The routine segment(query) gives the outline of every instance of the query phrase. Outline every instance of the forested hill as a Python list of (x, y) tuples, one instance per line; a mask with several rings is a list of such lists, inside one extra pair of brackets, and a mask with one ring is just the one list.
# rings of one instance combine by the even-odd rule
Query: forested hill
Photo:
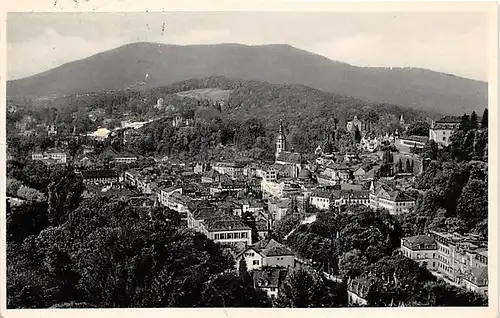
[(417, 68), (382, 68), (358, 67), (334, 61), (319, 55), (286, 45), (269, 45), (251, 46), (236, 44), (198, 45), (181, 46), (152, 43), (134, 43), (97, 54), (82, 60), (72, 62), (36, 75), (22, 79), (7, 82), (7, 95), (11, 97), (28, 96), (32, 98), (50, 97), (95, 91), (116, 90), (140, 86), (148, 88), (170, 84), (190, 78), (201, 78), (209, 76), (225, 76), (251, 80), (255, 80), (278, 84), (300, 84), (330, 92), (376, 102), (396, 104), (421, 110), (432, 110), (447, 114), (462, 114), (473, 110), (480, 111), (487, 106), (487, 83)]
[[(258, 117), (268, 125), (276, 125), (280, 119), (290, 123), (298, 124), (317, 119), (323, 120), (336, 118), (339, 124), (345, 127), (346, 120), (350, 119), (355, 115), (362, 119), (373, 117), (376, 127), (389, 131), (393, 130), (401, 115), (408, 121), (425, 120), (429, 118), (438, 118), (440, 114), (415, 110), (410, 108), (382, 103), (375, 103), (331, 93), (301, 85), (273, 84), (264, 82), (243, 80), (218, 76), (205, 78), (184, 80), (171, 85), (147, 89), (133, 89), (108, 92), (97, 92), (78, 95), (74, 95), (36, 102), (36, 106), (46, 108), (57, 108), (61, 112), (83, 112), (98, 108), (104, 109), (108, 117), (116, 117), (118, 113), (123, 113), (129, 111), (143, 115), (150, 113), (159, 98), (165, 99), (165, 104), (172, 104), (179, 110), (190, 108), (199, 108), (199, 117), (223, 116), (239, 120)], [(199, 96), (190, 98), (186, 93), (192, 90), (208, 88), (224, 91), (224, 96), (225, 103), (220, 112), (215, 114), (213, 109), (203, 109), (204, 102), (198, 102)]]

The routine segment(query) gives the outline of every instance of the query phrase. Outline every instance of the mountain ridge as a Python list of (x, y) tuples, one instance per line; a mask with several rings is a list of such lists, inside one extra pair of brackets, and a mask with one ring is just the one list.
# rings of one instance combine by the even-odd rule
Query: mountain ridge
[(201, 78), (213, 76), (222, 76), (261, 81), (277, 84), (300, 84), (325, 91), (375, 102), (395, 104), (420, 110), (432, 110), (447, 114), (460, 114), (474, 110), (478, 111), (487, 107), (487, 83), (450, 74), (441, 73), (421, 68), (407, 67), (402, 68), (360, 67), (341, 62), (285, 44), (268, 44), (255, 46), (232, 43), (216, 44), (182, 45), (161, 44), (149, 42), (131, 43), (78, 60), (57, 67), (32, 76), (7, 82), (7, 96), (12, 97), (24, 96), (34, 98), (82, 93), (92, 91), (119, 90), (142, 83), (147, 88), (169, 85), (190, 78)]

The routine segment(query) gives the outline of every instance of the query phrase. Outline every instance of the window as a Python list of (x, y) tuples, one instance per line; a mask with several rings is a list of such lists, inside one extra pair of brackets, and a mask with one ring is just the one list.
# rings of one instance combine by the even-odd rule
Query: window
[(271, 292), (277, 291), (275, 290), (277, 289), (273, 287), (269, 289), (271, 290)]
[(253, 265), (259, 265), (259, 260), (253, 260)]
[(446, 137), (443, 137), (443, 141), (446, 141)]

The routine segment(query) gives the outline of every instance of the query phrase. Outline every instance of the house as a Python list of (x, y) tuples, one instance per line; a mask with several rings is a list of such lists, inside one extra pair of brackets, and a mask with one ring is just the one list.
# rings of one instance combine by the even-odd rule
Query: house
[(468, 269), (464, 274), (462, 281), (462, 286), (466, 289), (483, 295), (488, 297), (488, 267), (474, 267)]
[(291, 204), (291, 199), (287, 198), (281, 199), (276, 198), (272, 198), (268, 200), (268, 210), (271, 216), (272, 220), (276, 221), (282, 219), (285, 214), (287, 213), (290, 208)]
[(215, 218), (208, 219), (204, 221), (203, 232), (207, 237), (211, 239), (215, 242), (225, 245), (234, 245), (239, 243), (243, 243), (246, 245), (252, 244), (251, 231), (253, 230), (240, 219), (227, 217), (219, 217)]
[(310, 202), (310, 204), (318, 209), (323, 210), (327, 210), (329, 209), (331, 204), (332, 204), (332, 195), (333, 197), (332, 191), (327, 190), (323, 189), (315, 189), (311, 194), (309, 198)]
[(138, 160), (137, 156), (131, 153), (127, 152), (123, 152), (119, 153), (112, 148), (110, 147), (106, 149), (105, 149), (101, 155), (101, 159), (102, 158), (111, 162), (128, 164), (126, 163), (132, 163)]
[(84, 183), (103, 184), (111, 184), (116, 183), (120, 180), (118, 174), (115, 170), (111, 170), (107, 169), (105, 170), (86, 170), (80, 171)]
[(37, 160), (42, 161), (47, 164), (66, 164), (67, 160), (67, 156), (65, 152), (57, 149), (49, 149), (43, 152), (36, 152), (32, 153), (32, 160)]
[(113, 159), (115, 163), (125, 163), (125, 164), (134, 162), (138, 160), (138, 157), (135, 155), (129, 152), (122, 152), (117, 154), (116, 154)]
[(234, 179), (238, 177), (243, 175), (243, 169), (245, 166), (245, 164), (241, 162), (216, 162), (212, 165), (212, 169), (217, 172), (221, 174), (227, 175), (232, 178)]
[(255, 270), (253, 273), (253, 281), (255, 289), (260, 289), (266, 292), (268, 296), (272, 299), (276, 299), (279, 294), (279, 290), (281, 285), (288, 274), (288, 270), (279, 268), (267, 268), (260, 270)]
[(260, 220), (256, 220), (255, 225), (256, 231), (257, 229), (257, 234), (260, 239), (265, 239), (269, 234), (270, 227), (268, 222), (267, 219), (258, 219)]
[(458, 130), (460, 126), (461, 121), (461, 117), (457, 116), (445, 116), (438, 120), (432, 122), (429, 131), (429, 139), (434, 141), (440, 145), (444, 146), (448, 146), (450, 143), (450, 138), (454, 131)]
[(276, 181), (278, 177), (278, 171), (280, 170), (280, 166), (278, 165), (268, 165), (263, 167), (256, 169), (256, 174), (257, 176), (269, 181)]
[[(486, 277), (478, 275), (478, 270), (470, 270), (474, 268), (482, 268), (487, 267), (487, 240), (477, 235), (471, 234), (466, 234), (462, 235), (457, 233), (450, 233), (434, 231), (429, 231), (429, 235), (435, 240), (437, 247), (437, 272), (453, 283), (464, 286), (474, 282), (475, 277), (482, 279)], [(483, 284), (479, 279), (476, 284)], [(482, 288), (479, 291), (486, 289)]]
[(370, 188), (370, 208), (375, 209), (383, 208), (388, 210), (390, 214), (395, 215), (409, 212), (416, 204), (416, 200), (408, 195), (404, 191), (395, 190), (389, 186), (383, 183), (379, 183), (375, 184), (372, 180)]
[(350, 206), (351, 205), (363, 205), (369, 207), (370, 205), (369, 191), (365, 190), (353, 189), (349, 189), (345, 190), (341, 189), (342, 190), (336, 190), (332, 191), (332, 198), (334, 206), (338, 207), (346, 205)]
[(202, 173), (201, 182), (204, 183), (217, 183), (222, 181), (226, 181), (229, 179), (222, 177), (224, 176), (215, 170), (209, 170), (211, 171), (206, 171)]
[(418, 235), (414, 236), (401, 238), (401, 246), (400, 250), (403, 255), (415, 261), (420, 265), (425, 267), (431, 271), (436, 271), (438, 266), (437, 257), (437, 245), (435, 240), (431, 237), (427, 235)]
[(195, 174), (202, 174), (206, 171), (208, 171), (209, 167), (208, 163), (197, 163), (193, 169)]
[(320, 185), (324, 185), (328, 186), (341, 184), (350, 182), (352, 178), (352, 172), (350, 168), (343, 164), (331, 163), (319, 174), (318, 178), (318, 182)]
[(357, 278), (349, 280), (347, 288), (348, 300), (348, 304), (351, 305), (365, 306), (368, 305), (368, 296), (371, 286), (373, 286), (373, 281), (369, 279), (359, 277), (361, 278)]
[(236, 193), (241, 191), (245, 189), (246, 188), (246, 184), (242, 182), (231, 180), (230, 181), (220, 182), (211, 184), (210, 189), (210, 195), (214, 196), (215, 195), (219, 193)]
[(235, 257), (237, 269), (239, 267), (240, 261), (244, 258), (248, 270), (258, 269), (265, 266), (272, 267), (294, 268), (295, 254), (283, 245), (272, 239), (267, 239), (267, 238), (249, 246), (241, 252)]

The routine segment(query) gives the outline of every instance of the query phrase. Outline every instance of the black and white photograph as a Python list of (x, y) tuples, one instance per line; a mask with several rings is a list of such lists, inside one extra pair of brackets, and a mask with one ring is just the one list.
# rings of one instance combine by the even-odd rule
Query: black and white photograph
[(497, 166), (488, 155), (496, 157), (497, 138), (496, 70), (497, 2), (470, 4), (471, 10), (456, 10), (450, 1), (446, 10), (306, 11), (280, 11), (224, 10), (112, 12), (83, 11), (37, 12), (6, 12), (5, 17), (5, 115), (2, 174), (5, 274), (2, 315), (14, 309), (185, 308), (318, 308), (339, 309), (347, 307), (497, 307), (497, 285), (496, 204)]

